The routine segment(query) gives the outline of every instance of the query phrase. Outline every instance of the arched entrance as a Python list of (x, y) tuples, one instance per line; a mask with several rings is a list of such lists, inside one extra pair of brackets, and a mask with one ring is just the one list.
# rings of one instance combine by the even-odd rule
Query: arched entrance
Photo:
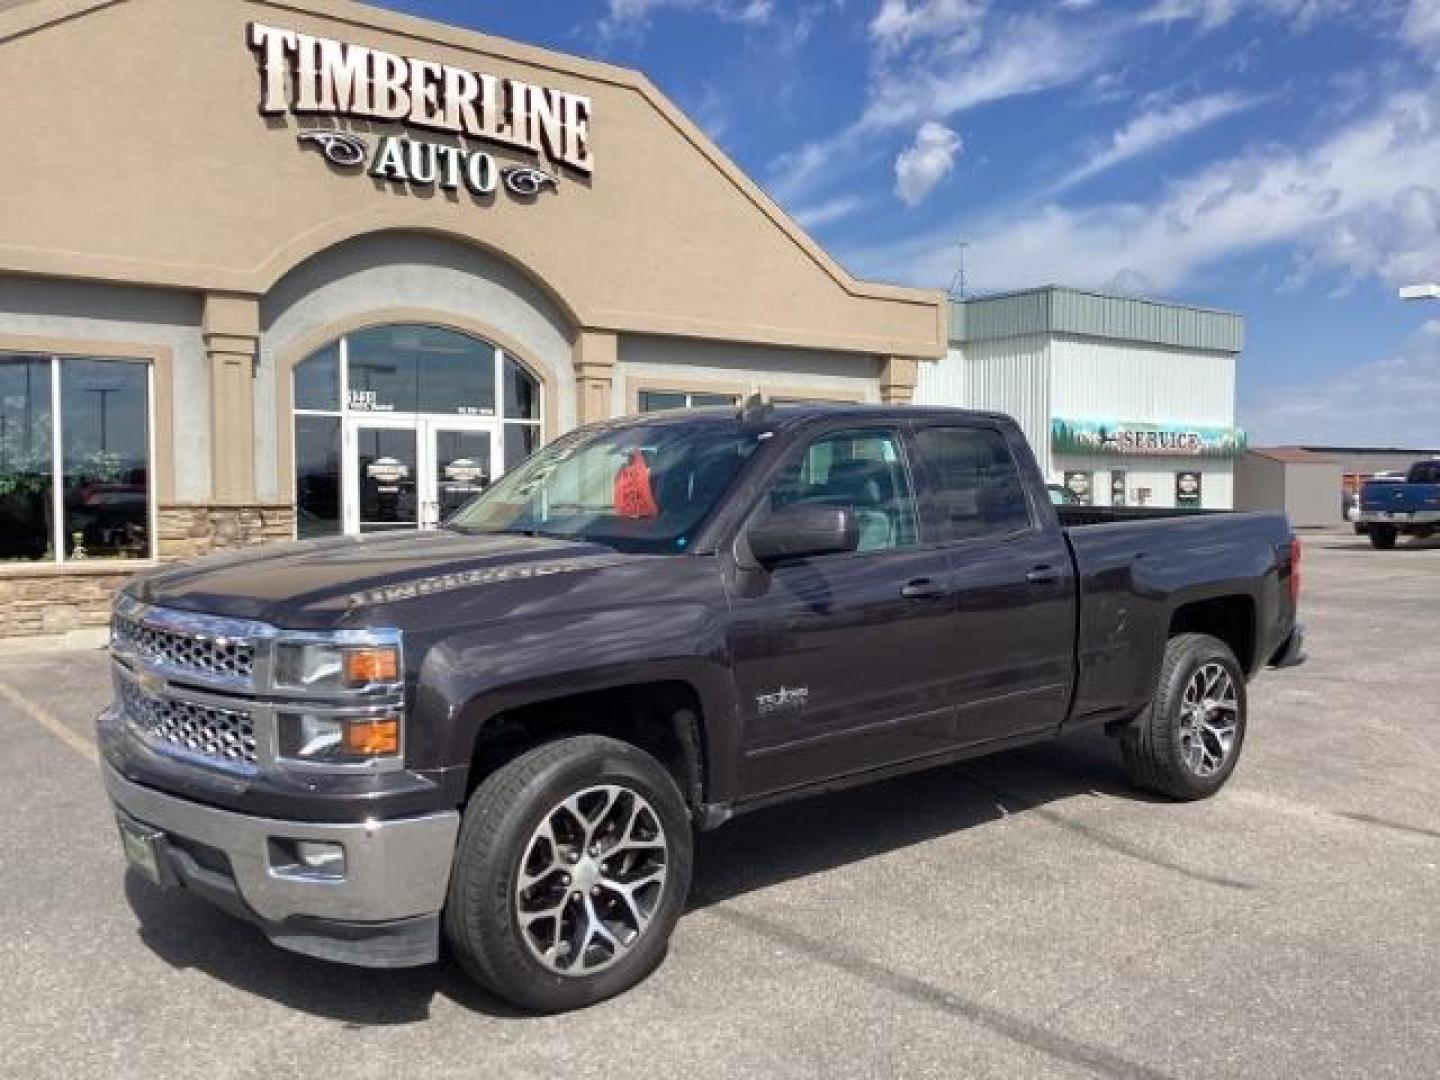
[(294, 367), (294, 475), (298, 536), (305, 537), (433, 527), (541, 445), (541, 382), (505, 349), (478, 337), (436, 325), (404, 322), (349, 332), (310, 354)]

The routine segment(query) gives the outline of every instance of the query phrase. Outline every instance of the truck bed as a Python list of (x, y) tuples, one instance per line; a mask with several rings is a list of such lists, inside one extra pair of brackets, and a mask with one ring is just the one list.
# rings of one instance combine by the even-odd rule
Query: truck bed
[(1075, 560), (1078, 584), (1077, 683), (1073, 714), (1078, 718), (1103, 716), (1144, 698), (1153, 684), (1174, 611), (1215, 596), (1243, 598), (1241, 614), (1251, 641), (1240, 662), (1253, 673), (1274, 654), (1293, 625), (1293, 602), (1277, 572), (1289, 561), (1290, 527), (1283, 513), (1204, 511), (1158, 508), (1055, 507)]

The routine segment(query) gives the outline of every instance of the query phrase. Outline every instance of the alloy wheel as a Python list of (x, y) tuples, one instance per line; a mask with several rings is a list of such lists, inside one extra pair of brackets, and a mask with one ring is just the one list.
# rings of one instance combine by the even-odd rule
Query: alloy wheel
[(650, 803), (633, 789), (616, 785), (598, 785), (569, 796), (546, 814), (526, 845), (515, 887), (515, 903), (522, 935), (533, 956), (548, 969), (567, 976), (590, 976), (616, 963), (636, 946), (657, 910), (666, 882), (668, 849), (661, 821)]
[(1181, 704), (1180, 740), (1182, 755), (1187, 767), (1198, 777), (1210, 777), (1224, 767), (1234, 748), (1239, 722), (1238, 696), (1234, 680), (1227, 668), (1217, 661), (1200, 666), (1187, 684)]

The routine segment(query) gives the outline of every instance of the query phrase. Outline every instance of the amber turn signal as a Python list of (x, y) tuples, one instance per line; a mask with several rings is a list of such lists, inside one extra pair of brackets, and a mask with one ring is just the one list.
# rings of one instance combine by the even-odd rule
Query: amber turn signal
[(343, 652), (344, 676), (347, 684), (356, 686), (371, 683), (386, 683), (398, 681), (398, 653), (394, 648), (386, 647), (349, 648)]
[(369, 720), (353, 720), (344, 724), (344, 749), (348, 754), (370, 757), (392, 755), (399, 753), (399, 721), (394, 716)]

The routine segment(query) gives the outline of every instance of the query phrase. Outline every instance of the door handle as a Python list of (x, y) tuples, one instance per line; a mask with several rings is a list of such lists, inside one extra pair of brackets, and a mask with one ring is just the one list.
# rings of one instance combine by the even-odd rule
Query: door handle
[(944, 590), (939, 582), (927, 578), (919, 578), (909, 582), (902, 587), (901, 596), (907, 599), (929, 599), (943, 596)]
[(1062, 576), (1060, 570), (1050, 566), (1045, 565), (1032, 568), (1026, 575), (1026, 581), (1030, 584), (1052, 584), (1058, 582)]

